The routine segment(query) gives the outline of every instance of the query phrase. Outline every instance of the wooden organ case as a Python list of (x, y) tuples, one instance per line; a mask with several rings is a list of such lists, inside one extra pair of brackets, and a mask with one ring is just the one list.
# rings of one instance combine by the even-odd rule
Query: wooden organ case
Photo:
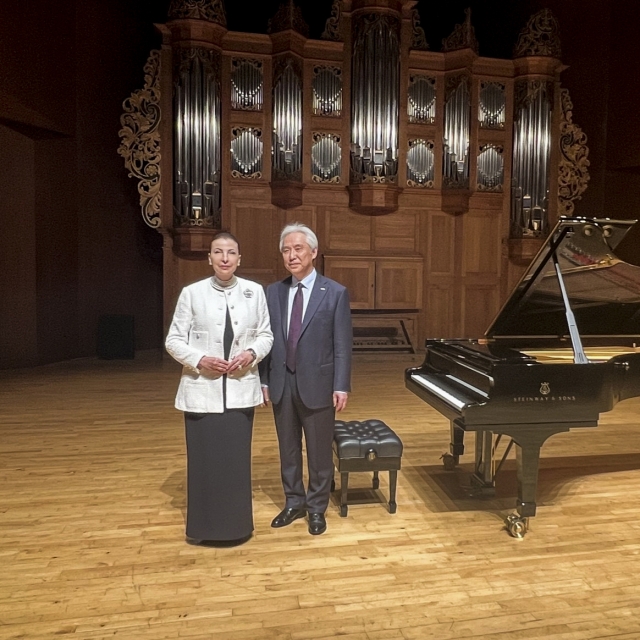
[(286, 275), (278, 250), (279, 233), (286, 222), (301, 221), (315, 229), (320, 243), (318, 269), (350, 288), (357, 348), (413, 349), (427, 337), (463, 337), (481, 334), (559, 216), (571, 213), (588, 180), (586, 137), (571, 119), (571, 101), (560, 85), (560, 46), (556, 21), (548, 9), (534, 15), (522, 30), (511, 60), (480, 57), (469, 12), (436, 52), (428, 47), (414, 0), (335, 0), (321, 40), (311, 39), (299, 8), (290, 0), (282, 4), (263, 35), (228, 31), (223, 0), (172, 0), (167, 23), (157, 26), (162, 38), (162, 49), (152, 52), (145, 68), (145, 86), (125, 101), (119, 150), (132, 177), (137, 177), (142, 215), (164, 238), (164, 322), (168, 326), (180, 288), (211, 273), (206, 258), (211, 237), (222, 228), (239, 237), (243, 259), (240, 275), (267, 284)]

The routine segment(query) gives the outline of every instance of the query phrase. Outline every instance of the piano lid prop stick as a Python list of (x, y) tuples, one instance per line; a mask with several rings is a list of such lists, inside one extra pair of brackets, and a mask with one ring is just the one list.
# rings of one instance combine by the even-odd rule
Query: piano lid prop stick
[(576, 325), (575, 318), (570, 305), (564, 283), (560, 266), (554, 250), (553, 259), (564, 304), (566, 312), (566, 316), (574, 353), (574, 364), (588, 364), (589, 362), (584, 352), (579, 333)]

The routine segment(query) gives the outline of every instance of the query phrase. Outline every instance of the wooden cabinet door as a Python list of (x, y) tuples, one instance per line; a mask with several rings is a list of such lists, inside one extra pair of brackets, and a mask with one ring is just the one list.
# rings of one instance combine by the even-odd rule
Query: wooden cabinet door
[(371, 259), (353, 259), (324, 256), (324, 275), (344, 285), (349, 290), (351, 309), (374, 309), (375, 299), (375, 261)]
[(406, 259), (378, 259), (376, 263), (375, 286), (375, 309), (420, 309), (422, 305), (422, 286), (423, 264), (421, 259), (408, 258)]

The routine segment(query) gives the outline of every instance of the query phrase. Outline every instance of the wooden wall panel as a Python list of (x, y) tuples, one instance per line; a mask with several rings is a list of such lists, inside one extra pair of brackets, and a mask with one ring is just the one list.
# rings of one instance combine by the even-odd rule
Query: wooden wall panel
[(280, 219), (274, 207), (238, 206), (232, 208), (232, 226), (233, 232), (239, 239), (242, 257), (241, 266), (238, 271), (238, 275), (266, 284), (273, 282), (279, 278), (279, 258), (278, 243), (281, 230)]
[(411, 260), (403, 260), (381, 259), (376, 262), (376, 309), (420, 309), (422, 305), (423, 277), (422, 279), (423, 264), (421, 259)]
[(384, 252), (407, 253), (416, 253), (419, 251), (418, 240), (419, 236), (418, 231), (418, 219), (416, 211), (398, 212), (392, 214), (378, 217), (374, 219), (374, 227), (375, 231), (374, 240), (374, 247), (376, 251)]
[(372, 247), (371, 235), (372, 235), (373, 218), (354, 213), (346, 208), (335, 209), (327, 208), (325, 219), (325, 246), (328, 251), (370, 251)]
[[(449, 285), (432, 285), (428, 288), (424, 310), (426, 317), (426, 326), (425, 337), (430, 338), (440, 338), (453, 337), (456, 333), (454, 317), (454, 297), (453, 287)], [(420, 344), (417, 346), (424, 346)]]
[(499, 286), (484, 286), (472, 285), (463, 287), (462, 291), (461, 312), (463, 337), (470, 337), (477, 338), (482, 336), (495, 316), (498, 309), (499, 299)]
[(428, 243), (424, 255), (428, 271), (432, 275), (452, 275), (454, 271), (455, 259), (455, 219), (450, 215), (443, 213), (430, 213), (428, 217), (427, 242)]
[(351, 309), (374, 309), (375, 301), (375, 261), (365, 259), (361, 260), (336, 258), (329, 256), (325, 256), (324, 263), (324, 274), (342, 284), (349, 290)]
[(500, 217), (490, 214), (470, 215), (464, 217), (461, 271), (464, 277), (469, 274), (499, 276), (501, 255)]
[[(176, 292), (176, 299), (183, 287), (202, 279), (211, 276), (213, 272), (212, 268), (208, 263), (207, 257), (199, 259), (179, 259), (178, 262), (179, 285)], [(169, 306), (172, 314), (175, 306), (175, 299)]]
[[(317, 223), (315, 207), (306, 207), (300, 206), (295, 208), (287, 210), (284, 210), (284, 224), (298, 222), (306, 225), (312, 229), (317, 233)], [(282, 229), (278, 229), (278, 238), (279, 240), (279, 235)]]

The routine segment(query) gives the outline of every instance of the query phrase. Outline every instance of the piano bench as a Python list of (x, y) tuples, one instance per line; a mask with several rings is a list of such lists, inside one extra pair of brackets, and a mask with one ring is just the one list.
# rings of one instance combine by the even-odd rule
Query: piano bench
[[(403, 448), (402, 442), (392, 429), (380, 420), (371, 419), (363, 421), (335, 421), (333, 445), (333, 454), (334, 470), (337, 469), (341, 477), (340, 516), (346, 517), (348, 509), (347, 505), (348, 477), (350, 472), (373, 472), (373, 489), (379, 489), (378, 471), (388, 471), (390, 495), (388, 505), (389, 512), (393, 514), (397, 510), (396, 497), (397, 471), (401, 468), (401, 459)], [(335, 491), (335, 480), (332, 479), (331, 490)]]

